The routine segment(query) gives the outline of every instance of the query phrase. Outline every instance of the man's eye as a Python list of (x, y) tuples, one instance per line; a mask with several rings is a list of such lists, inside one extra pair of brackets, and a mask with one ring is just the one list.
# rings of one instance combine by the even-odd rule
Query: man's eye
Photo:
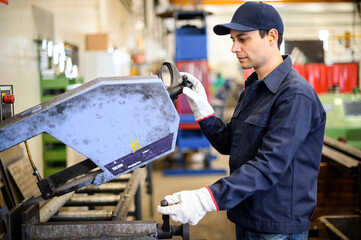
[(246, 38), (239, 38), (238, 40), (241, 42), (245, 42), (246, 40)]

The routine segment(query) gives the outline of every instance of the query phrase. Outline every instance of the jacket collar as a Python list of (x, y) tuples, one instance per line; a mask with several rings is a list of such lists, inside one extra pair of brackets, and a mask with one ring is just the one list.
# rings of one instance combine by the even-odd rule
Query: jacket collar
[[(288, 55), (284, 55), (282, 56), (284, 61), (279, 65), (269, 74), (263, 79), (263, 81), (267, 87), (272, 93), (276, 93), (279, 87), (283, 81), (287, 74), (288, 74), (292, 67), (292, 61), (290, 56)], [(247, 85), (257, 80), (257, 75), (254, 71), (248, 78), (246, 82), (244, 83)]]

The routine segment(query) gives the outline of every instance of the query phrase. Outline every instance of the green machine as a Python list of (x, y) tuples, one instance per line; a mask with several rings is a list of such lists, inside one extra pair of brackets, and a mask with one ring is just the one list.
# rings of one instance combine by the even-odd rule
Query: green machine
[(357, 149), (361, 149), (361, 94), (356, 92), (352, 94), (338, 93), (319, 94), (319, 97), (322, 103), (327, 114), (327, 118), (326, 125), (325, 135), (337, 140), (345, 141), (349, 145)]

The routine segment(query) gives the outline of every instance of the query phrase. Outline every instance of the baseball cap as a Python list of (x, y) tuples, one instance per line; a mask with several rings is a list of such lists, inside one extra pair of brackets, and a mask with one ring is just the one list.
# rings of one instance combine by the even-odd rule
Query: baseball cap
[(279, 14), (274, 7), (268, 4), (261, 2), (244, 2), (235, 12), (230, 23), (216, 25), (213, 29), (214, 33), (218, 35), (223, 35), (230, 34), (230, 29), (238, 31), (244, 31), (265, 30), (269, 30), (273, 28), (277, 30), (279, 34), (283, 34), (284, 28), (282, 20)]

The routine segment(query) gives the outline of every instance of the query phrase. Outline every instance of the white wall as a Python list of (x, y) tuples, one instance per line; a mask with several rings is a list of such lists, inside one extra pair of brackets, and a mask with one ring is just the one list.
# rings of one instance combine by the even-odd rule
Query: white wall
[[(37, 37), (33, 19), (31, 5), (32, 1), (11, 0), (8, 5), (0, 4), (0, 85), (12, 84), (14, 88), (15, 100), (15, 114), (40, 103), (40, 98), (39, 77), (37, 61), (37, 50), (36, 45), (33, 41)], [(42, 151), (40, 141), (42, 140), (38, 137), (28, 141), (32, 156), (38, 167), (39, 165), (39, 171), (42, 172)]]
[[(49, 38), (38, 33), (34, 18), (32, 6), (35, 6), (49, 12), (53, 17), (53, 34), (55, 42), (68, 42), (79, 47), (80, 74), (83, 70), (82, 68), (84, 61), (84, 53), (86, 48), (85, 35), (88, 33), (94, 33), (99, 31), (106, 32), (112, 32), (113, 41), (115, 46), (119, 48), (129, 45), (128, 37), (130, 36), (133, 28), (131, 23), (132, 19), (130, 14), (119, 0), (54, 0), (50, 1), (46, 0), (11, 0), (8, 5), (0, 4), (0, 85), (10, 84), (14, 86), (15, 102), (15, 115), (40, 103), (40, 83), (38, 69), (37, 50), (37, 46), (33, 41), (38, 38)], [(28, 140), (32, 156), (40, 172), (43, 173), (42, 146), (40, 136)], [(49, 23), (43, 23), (49, 25)]]
[(111, 37), (114, 47), (122, 51), (127, 51), (134, 46), (134, 37), (135, 33), (134, 26), (134, 21), (133, 17), (131, 13), (131, 9), (127, 9), (120, 0), (99, 0), (99, 13), (100, 22), (97, 30), (101, 32), (105, 32), (111, 34)]

